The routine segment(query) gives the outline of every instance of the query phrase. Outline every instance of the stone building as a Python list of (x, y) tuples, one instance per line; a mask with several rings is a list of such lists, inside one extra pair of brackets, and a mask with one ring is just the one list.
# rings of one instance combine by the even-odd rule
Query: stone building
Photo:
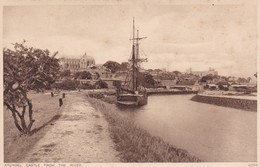
[(211, 74), (214, 75), (218, 75), (218, 73), (215, 69), (211, 68), (210, 67), (208, 71), (193, 71), (192, 68), (189, 68), (186, 72), (186, 74), (191, 74), (196, 75), (201, 77), (204, 76)]
[(61, 70), (70, 70), (72, 72), (79, 71), (83, 71), (89, 68), (90, 67), (95, 65), (95, 59), (93, 57), (89, 56), (85, 53), (81, 58), (68, 58), (64, 57), (59, 59), (60, 61)]

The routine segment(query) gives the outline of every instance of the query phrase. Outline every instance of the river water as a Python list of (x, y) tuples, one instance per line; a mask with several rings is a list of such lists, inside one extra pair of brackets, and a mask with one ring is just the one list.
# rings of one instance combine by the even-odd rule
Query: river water
[(253, 112), (207, 104), (191, 101), (190, 98), (194, 95), (154, 95), (148, 97), (148, 104), (136, 109), (117, 109), (120, 113), (134, 120), (135, 124), (143, 129), (147, 130), (152, 135), (161, 137), (165, 141), (179, 148), (185, 149), (190, 153), (207, 162), (255, 162), (257, 159), (257, 113)]

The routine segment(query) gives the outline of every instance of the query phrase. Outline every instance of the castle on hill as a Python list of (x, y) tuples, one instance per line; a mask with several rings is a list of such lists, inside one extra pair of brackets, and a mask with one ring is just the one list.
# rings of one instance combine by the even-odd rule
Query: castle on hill
[(78, 71), (82, 71), (86, 70), (90, 67), (95, 65), (95, 60), (94, 58), (90, 56), (85, 53), (81, 58), (71, 58), (63, 57), (59, 59), (61, 70), (69, 70), (73, 72)]

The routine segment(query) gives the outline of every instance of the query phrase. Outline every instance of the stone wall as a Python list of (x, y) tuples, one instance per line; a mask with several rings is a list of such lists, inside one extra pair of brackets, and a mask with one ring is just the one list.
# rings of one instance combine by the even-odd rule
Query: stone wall
[(257, 102), (256, 100), (238, 99), (233, 98), (219, 97), (206, 96), (200, 95), (196, 95), (190, 99), (197, 102), (207, 103), (208, 104), (212, 104), (220, 106), (228, 107), (245, 110), (250, 111), (257, 111)]

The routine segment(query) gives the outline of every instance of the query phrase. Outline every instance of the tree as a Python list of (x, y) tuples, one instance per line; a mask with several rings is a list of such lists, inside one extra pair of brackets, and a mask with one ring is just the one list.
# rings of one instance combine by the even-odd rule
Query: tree
[(237, 80), (237, 82), (242, 83), (244, 83), (248, 80), (242, 77), (239, 77)]
[(91, 66), (90, 69), (97, 69), (99, 67), (95, 66)]
[(121, 82), (119, 81), (113, 81), (113, 87), (114, 85), (117, 89), (121, 89)]
[(59, 88), (59, 89), (68, 90), (76, 90), (78, 87), (80, 83), (78, 80), (74, 80), (68, 79), (66, 80), (64, 80), (61, 84)]
[(129, 66), (131, 65), (127, 62), (122, 62), (120, 67), (121, 69), (119, 70), (126, 71), (127, 71)]
[(84, 84), (80, 84), (79, 87), (81, 89), (94, 89), (94, 86), (89, 83), (82, 83)]
[(95, 88), (100, 89), (104, 88), (108, 88), (108, 84), (105, 82), (101, 80), (98, 80), (94, 85)]
[(96, 76), (96, 79), (99, 79), (100, 78), (100, 74), (97, 72), (95, 72)]
[(121, 65), (119, 63), (112, 61), (108, 61), (104, 64), (103, 65), (103, 66), (110, 70), (113, 74), (114, 73), (120, 70), (121, 69)]
[(174, 79), (175, 79), (175, 74), (170, 72), (165, 72), (161, 74), (160, 77), (162, 79), (166, 79), (168, 80), (172, 79), (170, 80)]
[(221, 84), (219, 85), (218, 86), (220, 90), (224, 90), (225, 87)]
[(200, 80), (200, 82), (206, 82), (210, 80), (212, 81), (213, 79), (214, 78), (210, 75), (205, 75), (207, 76), (203, 76)]
[(144, 87), (151, 88), (149, 87), (154, 87), (156, 85), (156, 81), (154, 80), (152, 75), (147, 73), (139, 73), (142, 74), (138, 76), (140, 81)]
[(172, 72), (176, 75), (180, 75), (182, 73), (179, 71), (174, 71)]
[(80, 72), (76, 72), (74, 75), (74, 79), (92, 79), (92, 76), (90, 72), (88, 71), (84, 71)]
[(81, 79), (92, 79), (92, 76), (90, 72), (88, 71), (83, 71), (81, 74)]
[(229, 75), (227, 78), (227, 81), (231, 81), (232, 79), (231, 75), (230, 77)]
[[(54, 83), (57, 76), (59, 70), (59, 66), (58, 59), (55, 58), (55, 56), (58, 52), (54, 53), (51, 57), (49, 50), (43, 50), (25, 46), (25, 42), (21, 43), (14, 43), (14, 50), (8, 49), (3, 49), (3, 53), (4, 79), (4, 105), (11, 111), (15, 126), (23, 134), (30, 134), (32, 126), (35, 121), (33, 118), (33, 107), (32, 100), (28, 96), (28, 90), (35, 90), (39, 91), (43, 90), (47, 87)], [(29, 119), (28, 118), (29, 123), (26, 123), (25, 115), (28, 115)], [(25, 113), (28, 112), (28, 114)]]
[(228, 78), (224, 76), (219, 77), (222, 78), (220, 79), (227, 82), (228, 80)]
[(61, 72), (60, 75), (62, 77), (67, 77), (71, 75), (71, 74), (70, 70), (65, 70)]
[(249, 84), (252, 79), (251, 77), (250, 77), (249, 78), (248, 76), (247, 81)]

